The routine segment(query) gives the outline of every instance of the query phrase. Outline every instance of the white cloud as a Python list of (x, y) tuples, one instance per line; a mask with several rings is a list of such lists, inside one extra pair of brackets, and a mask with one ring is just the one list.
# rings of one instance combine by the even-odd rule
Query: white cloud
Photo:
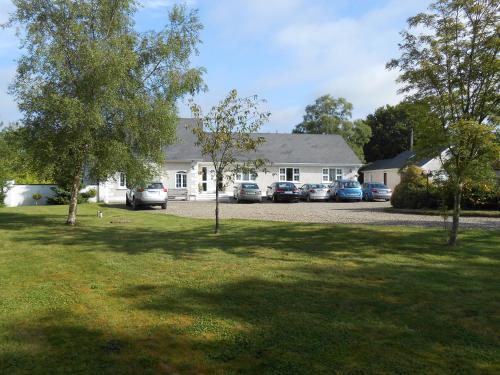
[[(301, 121), (305, 106), (313, 102), (318, 96), (329, 93), (335, 96), (343, 96), (354, 104), (354, 118), (361, 118), (372, 112), (379, 106), (398, 103), (402, 98), (397, 95), (397, 72), (385, 70), (385, 62), (398, 55), (399, 32), (405, 25), (406, 18), (424, 10), (431, 0), (412, 1), (390, 0), (375, 2), (357, 0), (356, 5), (350, 0), (317, 0), (313, 1), (301, 0), (221, 0), (209, 4), (200, 1), (200, 6), (207, 6), (208, 19), (202, 20), (215, 32), (227, 51), (234, 50), (235, 56), (253, 50), (257, 60), (260, 54), (268, 59), (259, 69), (253, 70), (251, 89), (269, 99), (269, 105), (273, 115), (268, 126), (281, 131), (288, 130)], [(214, 82), (218, 86), (223, 86), (223, 82)], [(239, 66), (234, 71), (242, 70)], [(214, 92), (207, 94), (212, 97)]]
[(9, 15), (14, 9), (14, 6), (11, 0), (0, 0), (0, 24), (2, 24), (8, 21)]
[(175, 4), (186, 4), (186, 5), (191, 7), (195, 5), (196, 4), (196, 0), (186, 0), (182, 1), (168, 0), (142, 0), (141, 3), (144, 9), (153, 9), (164, 8), (169, 7)]
[(275, 108), (271, 107), (269, 109), (271, 115), (269, 123), (265, 124), (262, 129), (263, 132), (272, 132), (276, 131), (284, 133), (290, 132), (290, 127), (297, 125), (300, 121), (302, 117), (304, 110), (301, 106), (290, 106), (286, 107), (279, 107)]
[[(268, 76), (261, 79), (260, 84), (264, 87), (283, 90), (291, 90), (295, 86), (307, 84), (314, 87), (313, 93), (318, 96), (329, 93), (335, 96), (343, 96), (353, 103), (355, 116), (363, 117), (380, 106), (397, 102), (402, 99), (397, 95), (396, 78), (398, 73), (385, 70), (385, 62), (398, 54), (397, 44), (400, 39), (399, 32), (402, 27), (402, 21), (412, 14), (425, 9), (426, 4), (401, 1), (391, 1), (383, 7), (371, 11), (359, 17), (333, 17), (325, 20), (321, 16), (290, 23), (275, 33), (273, 39), (274, 46), (287, 57), (286, 67), (280, 67), (279, 72), (271, 72)], [(316, 99), (311, 97), (309, 103)]]
[(15, 66), (11, 66), (13, 67), (0, 68), (0, 121), (5, 123), (12, 122), (19, 120), (20, 116), (18, 109), (13, 96), (9, 95), (7, 91), (9, 86), (12, 82), (14, 78), (15, 74)]

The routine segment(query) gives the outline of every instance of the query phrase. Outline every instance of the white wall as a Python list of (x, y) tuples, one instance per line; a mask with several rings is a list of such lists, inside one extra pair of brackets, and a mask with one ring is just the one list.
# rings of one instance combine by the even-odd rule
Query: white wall
[[(7, 192), (5, 203), (6, 207), (31, 206), (36, 204), (35, 200), (31, 197), (36, 193), (40, 193), (43, 197), (36, 203), (39, 205), (46, 205), (49, 197), (56, 196), (52, 188), (58, 185), (38, 184), (32, 184), (30, 185), (12, 185)], [(93, 185), (88, 185), (79, 192), (86, 192), (91, 189), (97, 189), (97, 186)], [(97, 201), (97, 197), (89, 198), (89, 202), (93, 203)]]
[(5, 205), (8, 207), (26, 206), (35, 205), (35, 201), (32, 197), (34, 193), (39, 193), (43, 196), (38, 202), (39, 205), (43, 205), (47, 204), (47, 198), (52, 197), (55, 195), (53, 190), (50, 189), (56, 185), (41, 185), (12, 185), (8, 191), (5, 200)]
[(392, 189), (394, 189), (396, 185), (400, 184), (400, 175), (398, 169), (388, 169), (384, 170), (380, 170), (364, 171), (364, 182), (371, 182), (384, 183), (384, 173), (387, 173), (387, 186)]

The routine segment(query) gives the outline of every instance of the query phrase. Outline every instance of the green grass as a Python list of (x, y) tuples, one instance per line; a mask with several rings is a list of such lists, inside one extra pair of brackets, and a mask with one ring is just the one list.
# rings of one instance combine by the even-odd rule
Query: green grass
[[(401, 209), (392, 207), (384, 208), (384, 211), (390, 213), (396, 213), (418, 215), (423, 215), (442, 216), (442, 210), (432, 209)], [(500, 218), (500, 210), (461, 210), (461, 217), (481, 217), (496, 218)], [(447, 213), (450, 218), (454, 212), (452, 210), (448, 210)]]
[(79, 209), (79, 223), (75, 228), (63, 225), (66, 207), (30, 207), (0, 210), (0, 374), (323, 374), (342, 373), (457, 374), (498, 373), (500, 369), (500, 264), (499, 231), (465, 231), (460, 234), (461, 245), (454, 249), (444, 246), (445, 234), (438, 229), (316, 225), (231, 220), (222, 222), (223, 233), (218, 236), (211, 234), (213, 222), (104, 207), (104, 219), (96, 219), (96, 205), (82, 205)]

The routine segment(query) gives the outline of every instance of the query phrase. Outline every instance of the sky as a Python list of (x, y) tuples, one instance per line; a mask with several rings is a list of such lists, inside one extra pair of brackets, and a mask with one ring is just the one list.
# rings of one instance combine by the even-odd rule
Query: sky
[[(397, 94), (397, 71), (387, 71), (384, 66), (390, 59), (399, 55), (400, 31), (404, 29), (408, 18), (426, 9), (431, 0), (188, 0), (183, 2), (190, 8), (198, 10), (200, 20), (204, 26), (198, 56), (192, 57), (193, 66), (203, 66), (207, 71), (204, 78), (209, 90), (196, 96), (195, 100), (206, 112), (235, 87), (241, 96), (256, 95), (266, 100), (265, 109), (271, 111), (271, 119), (261, 130), (271, 132), (289, 132), (301, 121), (306, 106), (322, 95), (329, 94), (335, 97), (344, 97), (354, 105), (353, 119), (364, 118), (381, 106), (398, 103), (404, 98)], [(6, 91), (14, 77), (17, 59), (20, 55), (19, 43), (12, 29), (0, 29), (0, 121), (9, 122), (18, 120), (21, 116), (13, 99)], [(176, 2), (172, 0), (143, 0), (141, 8), (136, 16), (136, 28), (141, 31), (161, 29), (167, 22), (168, 9)], [(0, 24), (5, 22), (14, 8), (10, 0), (0, 0)], [(178, 104), (181, 117), (190, 117), (186, 99)]]

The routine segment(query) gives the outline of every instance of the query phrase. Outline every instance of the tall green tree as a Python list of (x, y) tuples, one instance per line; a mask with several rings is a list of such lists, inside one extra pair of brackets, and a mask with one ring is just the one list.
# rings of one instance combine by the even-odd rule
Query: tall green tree
[(400, 45), (401, 56), (388, 63), (388, 68), (401, 70), (399, 80), (403, 85), (402, 92), (406, 93), (411, 99), (421, 101), (428, 105), (435, 117), (435, 121), (421, 122), (418, 130), (418, 151), (423, 155), (436, 156), (446, 149), (443, 159), (443, 167), (454, 195), (453, 220), (449, 238), (450, 246), (456, 243), (459, 223), (463, 185), (467, 178), (482, 179), (491, 169), (492, 161), (498, 158), (498, 145), (495, 141), (494, 133), (499, 113), (499, 99), (500, 65), (498, 59), (500, 48), (499, 28), (500, 4), (499, 0), (439, 0), (430, 5), (428, 13), (422, 13), (410, 18), (408, 22), (408, 29), (402, 32), (403, 41)]
[(411, 146), (412, 135), (416, 143), (415, 132), (411, 132), (417, 127), (417, 123), (425, 119), (430, 115), (428, 107), (422, 103), (402, 102), (394, 106), (388, 105), (378, 108), (374, 113), (367, 116), (365, 123), (372, 129), (372, 134), (368, 143), (364, 145), (364, 153), (367, 162), (372, 162), (376, 160), (392, 158), (401, 152), (409, 150)]
[(190, 67), (190, 57), (197, 52), (201, 27), (196, 13), (181, 6), (172, 7), (164, 28), (158, 32), (140, 33), (134, 30), (133, 18), (139, 4), (134, 0), (111, 1), (107, 0), (14, 0), (16, 10), (11, 14), (9, 25), (21, 27), (19, 35), (24, 53), (18, 62), (17, 77), (10, 90), (15, 96), (23, 116), (22, 122), (25, 129), (25, 144), (39, 167), (49, 172), (58, 183), (67, 186), (71, 192), (67, 223), (76, 224), (77, 196), (84, 173), (95, 179), (104, 179), (117, 170), (127, 171), (130, 179), (143, 178), (154, 173), (154, 166), (163, 162), (162, 147), (174, 140), (177, 117), (176, 100), (185, 94), (194, 93), (202, 87), (202, 69)]
[(221, 101), (205, 115), (200, 106), (195, 103), (191, 103), (191, 110), (196, 124), (192, 129), (203, 155), (207, 156), (213, 164), (216, 180), (215, 234), (219, 233), (219, 191), (226, 178), (230, 180), (243, 168), (245, 172), (253, 173), (258, 169), (262, 167), (265, 161), (257, 157), (251, 158), (252, 151), (256, 151), (257, 147), (265, 141), (263, 137), (255, 135), (264, 123), (268, 121), (270, 113), (259, 110), (260, 99), (256, 96), (242, 98), (238, 96), (237, 91), (233, 89), (229, 93), (226, 98)]
[(10, 124), (0, 129), (0, 153), (1, 157), (0, 170), (0, 178), (4, 183), (5, 187), (5, 181), (14, 181), (18, 184), (40, 184), (51, 183), (50, 177), (44, 174), (45, 170), (38, 170), (34, 168), (34, 164), (24, 146), (24, 128), (19, 128), (18, 124)]
[(353, 105), (343, 98), (335, 98), (330, 95), (325, 95), (317, 98), (314, 104), (306, 106), (305, 113), (303, 117), (303, 121), (294, 128), (293, 133), (326, 134), (337, 134), (342, 136), (361, 160), (364, 160), (363, 147), (369, 141), (371, 134), (371, 128), (361, 120), (351, 121)]

